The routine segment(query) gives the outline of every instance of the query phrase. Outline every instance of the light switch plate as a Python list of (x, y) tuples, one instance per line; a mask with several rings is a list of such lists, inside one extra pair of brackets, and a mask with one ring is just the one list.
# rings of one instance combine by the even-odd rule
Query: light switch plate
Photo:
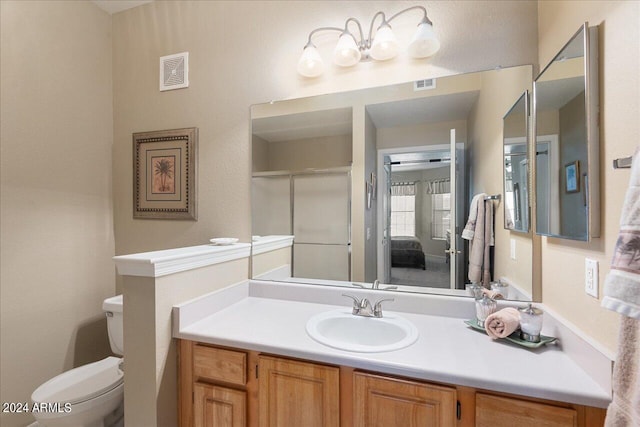
[(598, 261), (592, 259), (586, 258), (585, 261), (585, 292), (594, 298), (598, 298)]

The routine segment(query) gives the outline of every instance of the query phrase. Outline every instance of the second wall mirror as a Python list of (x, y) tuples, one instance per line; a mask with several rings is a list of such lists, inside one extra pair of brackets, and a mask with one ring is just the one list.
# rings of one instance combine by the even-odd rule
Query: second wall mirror
[(599, 113), (598, 88), (597, 27), (589, 27), (586, 22), (534, 81), (534, 110), (536, 149), (536, 233), (547, 236), (586, 241), (600, 235), (599, 176), (599, 136), (598, 117)]

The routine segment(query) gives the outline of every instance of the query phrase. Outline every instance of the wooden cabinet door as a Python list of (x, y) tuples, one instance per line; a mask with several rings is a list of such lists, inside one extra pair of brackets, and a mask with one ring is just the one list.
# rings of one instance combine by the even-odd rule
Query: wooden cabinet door
[(567, 408), (517, 399), (476, 393), (476, 427), (509, 427), (513, 426), (524, 427), (570, 427), (578, 425), (577, 411), (572, 408)]
[(340, 397), (339, 388), (339, 368), (316, 364), (260, 355), (259, 360), (259, 427), (339, 427), (339, 401)]
[(195, 427), (245, 427), (247, 410), (246, 405), (246, 392), (213, 385), (200, 383), (195, 383), (194, 388), (194, 423)]
[(354, 409), (353, 418), (355, 427), (388, 427), (392, 426), (413, 427), (437, 426), (444, 427), (452, 427), (456, 425), (456, 393), (455, 388), (427, 384), (405, 380), (395, 379), (369, 374), (357, 372), (354, 376)]

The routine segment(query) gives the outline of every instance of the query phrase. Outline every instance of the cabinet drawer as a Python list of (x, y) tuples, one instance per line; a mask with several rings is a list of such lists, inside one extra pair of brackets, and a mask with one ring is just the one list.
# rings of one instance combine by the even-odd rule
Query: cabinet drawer
[(247, 353), (211, 347), (197, 344), (193, 348), (194, 376), (205, 379), (239, 385), (246, 385), (247, 379)]
[(529, 427), (545, 426), (550, 427), (564, 427), (577, 426), (577, 411), (572, 408), (568, 408), (512, 398), (494, 396), (481, 393), (476, 393), (476, 427), (508, 427), (512, 426)]

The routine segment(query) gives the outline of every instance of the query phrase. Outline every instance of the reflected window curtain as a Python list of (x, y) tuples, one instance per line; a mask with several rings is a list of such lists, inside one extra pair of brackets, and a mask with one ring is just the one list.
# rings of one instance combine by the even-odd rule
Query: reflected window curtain
[(392, 183), (391, 190), (391, 236), (415, 236), (415, 210), (416, 188), (415, 183), (402, 182)]
[(450, 178), (435, 180), (425, 182), (426, 194), (439, 194), (450, 193)]
[(435, 240), (448, 240), (448, 233), (451, 227), (450, 208), (450, 178), (430, 181), (425, 181), (426, 194), (431, 196), (432, 209), (431, 228), (431, 238)]

